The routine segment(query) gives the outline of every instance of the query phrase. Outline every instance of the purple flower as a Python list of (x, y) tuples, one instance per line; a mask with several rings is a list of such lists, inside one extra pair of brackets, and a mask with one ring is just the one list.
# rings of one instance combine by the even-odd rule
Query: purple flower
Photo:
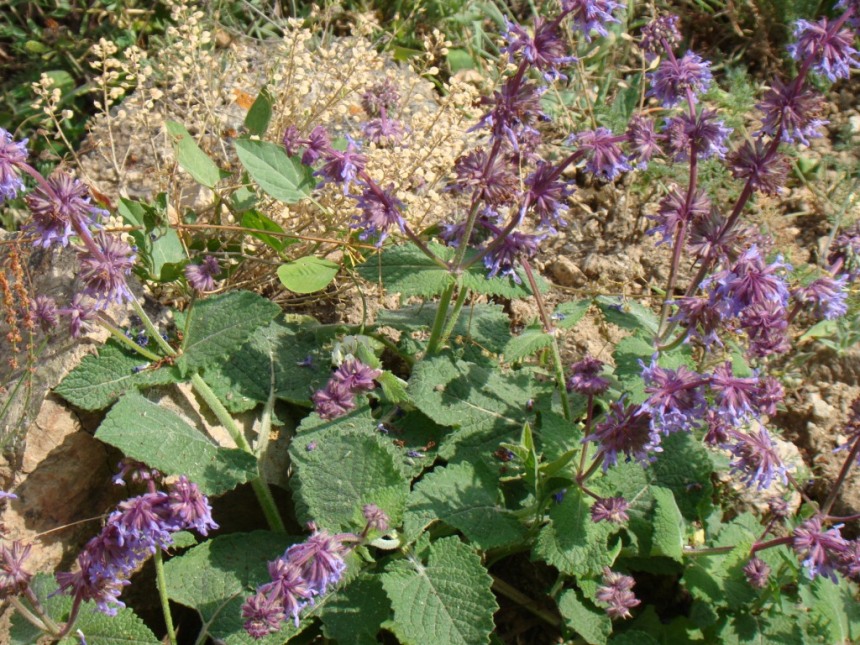
[[(493, 250), (485, 255), (484, 263), (489, 272), (487, 277), (504, 276), (510, 276), (516, 283), (520, 283), (521, 279), (515, 272), (515, 266), (516, 258), (522, 256), (529, 258), (533, 257), (537, 252), (540, 242), (544, 239), (545, 235), (529, 235), (515, 231), (508, 234), (501, 243)], [(502, 233), (499, 229), (496, 234)]]
[(698, 190), (688, 205), (686, 194), (683, 194), (674, 186), (670, 191), (661, 201), (657, 215), (648, 216), (659, 224), (646, 232), (650, 235), (657, 233), (661, 234), (661, 239), (656, 243), (659, 245), (667, 242), (672, 243), (681, 225), (690, 222), (693, 217), (699, 217), (708, 213), (712, 206), (705, 191)]
[(743, 571), (747, 580), (752, 587), (760, 589), (764, 588), (767, 584), (767, 580), (772, 569), (764, 561), (757, 557), (752, 557), (743, 568)]
[(120, 303), (132, 300), (133, 296), (127, 285), (126, 276), (130, 273), (136, 258), (135, 254), (131, 247), (118, 236), (100, 232), (94, 238), (95, 248), (84, 247), (79, 250), (79, 262), (80, 266), (79, 277), (83, 283), (83, 293), (95, 299), (97, 307), (102, 308), (111, 303)]
[(594, 32), (602, 36), (608, 35), (605, 25), (609, 23), (620, 21), (612, 15), (614, 11), (624, 5), (610, 0), (562, 0), (562, 12), (570, 14), (575, 27), (581, 31), (587, 40), (591, 41), (590, 34)]
[(763, 143), (761, 139), (756, 139), (754, 143), (746, 142), (730, 157), (729, 164), (734, 178), (747, 180), (752, 188), (765, 194), (777, 195), (783, 190), (789, 167), (787, 158), (774, 150), (770, 152), (771, 148)]
[(600, 395), (606, 392), (610, 384), (608, 380), (600, 376), (605, 362), (591, 356), (587, 356), (580, 361), (576, 363), (570, 368), (571, 374), (567, 381), (566, 385), (568, 391), (573, 391), (586, 396)]
[(189, 285), (194, 289), (201, 292), (211, 291), (215, 289), (215, 278), (221, 271), (221, 267), (218, 261), (215, 257), (207, 255), (199, 265), (195, 264), (187, 264), (184, 270), (184, 274)]
[(316, 593), (304, 578), (299, 564), (282, 557), (269, 563), (267, 568), (272, 582), (264, 585), (258, 589), (258, 594), (263, 593), (267, 595), (273, 593), (278, 598), (283, 614), (292, 616), (296, 627), (298, 627), (300, 613)]
[(68, 307), (58, 310), (58, 313), (69, 318), (70, 335), (74, 338), (79, 337), (82, 333), (91, 331), (90, 323), (94, 320), (97, 314), (95, 307), (89, 303), (85, 304), (83, 295), (77, 292)]
[(37, 295), (30, 303), (30, 314), (34, 323), (39, 325), (44, 332), (50, 332), (55, 328), (58, 322), (59, 315), (55, 301), (50, 297), (43, 295)]
[(367, 530), (375, 530), (383, 532), (387, 531), (389, 527), (389, 516), (377, 506), (372, 504), (369, 504), (364, 506), (362, 510), (364, 518), (367, 522)]
[(405, 135), (406, 131), (400, 122), (383, 116), (383, 117), (372, 119), (362, 126), (362, 132), (365, 138), (380, 147), (390, 147), (399, 144)]
[(641, 407), (652, 415), (652, 427), (666, 435), (678, 431), (689, 431), (700, 422), (704, 415), (707, 406), (703, 391), (706, 379), (682, 365), (676, 370), (663, 368), (653, 361), (648, 367), (643, 366), (642, 377), (646, 384), (645, 391), (649, 396)]
[(125, 457), (119, 462), (117, 466), (119, 470), (112, 480), (115, 485), (127, 485), (126, 477), (132, 483), (143, 483), (160, 480), (163, 475), (157, 470), (151, 468), (144, 463), (130, 458)]
[(456, 160), (454, 169), (456, 176), (448, 189), (456, 191), (478, 191), (478, 198), (490, 206), (497, 206), (512, 202), (517, 196), (519, 181), (509, 163), (498, 154), (490, 160), (483, 148), (479, 148), (460, 157)]
[(603, 572), (602, 585), (598, 587), (595, 596), (596, 600), (607, 605), (605, 609), (610, 618), (615, 619), (632, 617), (630, 610), (642, 602), (635, 597), (632, 591), (635, 582), (632, 577), (611, 571), (608, 567), (604, 567)]
[(766, 91), (757, 108), (763, 113), (761, 130), (756, 135), (763, 133), (775, 137), (781, 133), (781, 139), (788, 143), (797, 142), (809, 146), (809, 139), (822, 137), (821, 128), (829, 122), (820, 118), (824, 102), (820, 95), (804, 85), (795, 82), (784, 83), (778, 79), (774, 79), (772, 87)]
[(571, 137), (578, 145), (580, 150), (584, 151), (587, 159), (586, 170), (608, 181), (612, 180), (621, 173), (632, 169), (619, 145), (625, 139), (625, 135), (615, 136), (608, 128), (600, 127), (595, 130), (582, 132)]
[(756, 401), (760, 412), (767, 415), (772, 416), (777, 413), (777, 404), (781, 402), (784, 398), (784, 391), (782, 386), (776, 378), (768, 376), (761, 379), (756, 397)]
[(729, 420), (720, 412), (710, 408), (705, 414), (704, 420), (706, 431), (703, 439), (706, 444), (710, 446), (720, 446), (727, 442), (733, 426), (729, 424)]
[(753, 245), (739, 257), (730, 270), (721, 271), (713, 276), (713, 280), (717, 285), (717, 293), (730, 304), (732, 312), (736, 314), (746, 308), (757, 304), (774, 303), (785, 306), (788, 300), (788, 288), (781, 274), (791, 268), (779, 257), (767, 266), (757, 246)]
[(33, 217), (32, 227), (39, 236), (34, 245), (47, 248), (56, 243), (66, 247), (75, 228), (85, 228), (93, 217), (93, 207), (91, 207), (87, 186), (63, 172), (58, 172), (46, 180), (47, 188), (39, 184), (26, 198), (27, 203)]
[(507, 80), (500, 91), (495, 91), (492, 97), (482, 97), (481, 104), (488, 106), (489, 110), (481, 119), (475, 128), (482, 127), (489, 127), (494, 138), (506, 140), (517, 150), (519, 145), (519, 140), (528, 131), (533, 130), (532, 125), (539, 119), (544, 117), (541, 107), (540, 99), (541, 91), (534, 83), (523, 82), (518, 76), (513, 76)]
[(749, 341), (749, 355), (757, 357), (763, 357), (788, 351), (790, 344), (787, 335), (788, 326), (786, 309), (777, 302), (770, 301), (755, 304), (743, 310), (740, 318), (742, 327), (747, 334)]
[(701, 259), (711, 256), (727, 262), (730, 258), (734, 258), (738, 252), (736, 248), (739, 242), (738, 227), (734, 227), (729, 231), (722, 230), (726, 221), (719, 208), (711, 208), (708, 212), (695, 214), (692, 220), (689, 232), (687, 245), (691, 252)]
[(75, 603), (94, 601), (99, 611), (111, 616), (116, 614), (117, 608), (126, 606), (119, 599), (123, 587), (130, 584), (127, 578), (114, 577), (110, 575), (105, 575), (101, 562), (97, 560), (95, 555), (85, 549), (77, 558), (78, 571), (74, 573), (68, 572), (58, 572), (55, 576), (58, 583), (58, 592), (67, 593), (73, 596)]
[(848, 542), (844, 550), (838, 555), (839, 561), (838, 567), (840, 572), (846, 577), (856, 580), (860, 577), (860, 541), (854, 540)]
[(761, 381), (755, 377), (736, 377), (733, 373), (731, 362), (727, 362), (715, 368), (710, 378), (709, 387), (716, 397), (716, 402), (723, 414), (736, 423), (745, 418), (755, 417), (757, 412), (757, 398), (761, 388)]
[(15, 540), (9, 545), (3, 544), (0, 548), (0, 600), (19, 595), (27, 589), (32, 578), (32, 574), (24, 569), (24, 563), (28, 557), (31, 549), (31, 544), (24, 545), (20, 540)]
[(168, 487), (168, 500), (167, 505), (177, 530), (192, 528), (202, 535), (208, 535), (208, 531), (219, 528), (212, 518), (210, 505), (206, 496), (201, 493), (197, 485), (183, 475), (179, 477), (178, 481)]
[(387, 78), (382, 81), (371, 85), (362, 95), (361, 102), (362, 106), (369, 116), (374, 117), (380, 116), (384, 112), (388, 112), (395, 108), (399, 104), (400, 96), (395, 85), (390, 79)]
[(687, 327), (687, 339), (694, 338), (698, 339), (704, 346), (708, 347), (713, 344), (722, 345), (718, 332), (724, 320), (719, 308), (707, 298), (693, 296), (685, 297), (676, 298), (673, 302), (678, 308), (677, 312), (670, 320), (682, 323)]
[(323, 178), (323, 183), (331, 182), (343, 185), (344, 195), (348, 192), (350, 184), (356, 180), (357, 175), (364, 170), (367, 160), (365, 155), (361, 154), (359, 145), (347, 135), (347, 148), (343, 152), (330, 147), (321, 154), (325, 163), (315, 174)]
[(277, 632), (285, 618), (283, 603), (275, 587), (270, 587), (264, 591), (260, 591), (246, 600), (242, 607), (242, 616), (245, 620), (244, 629), (253, 639), (261, 639), (269, 634)]
[(331, 149), (328, 133), (323, 126), (316, 126), (312, 131), (307, 139), (303, 139), (298, 129), (294, 125), (290, 125), (285, 131), (282, 142), (287, 153), (291, 157), (297, 155), (301, 147), (306, 147), (305, 151), (302, 156), (301, 162), (305, 165), (312, 165), (326, 152)]
[(670, 108), (687, 99), (687, 91), (697, 96), (707, 91), (712, 82), (712, 75), (710, 69), (710, 63), (705, 61), (698, 55), (692, 52), (688, 51), (681, 59), (670, 56), (663, 60), (655, 71), (649, 74), (651, 85), (648, 95), (656, 97), (665, 107)]
[(563, 202), (573, 191), (573, 187), (567, 182), (559, 180), (555, 166), (539, 160), (534, 172), (525, 179), (525, 185), (530, 206), (539, 219), (539, 225), (554, 231), (556, 225), (565, 226), (566, 222), (562, 218), (562, 214), (569, 209)]
[(638, 168), (645, 169), (653, 156), (664, 154), (659, 144), (663, 136), (656, 133), (654, 121), (646, 118), (639, 114), (635, 114), (629, 121), (626, 136), (627, 142), (632, 152), (630, 159), (636, 163)]
[(626, 405), (623, 399), (611, 404), (605, 419), (595, 427), (594, 432), (582, 440), (583, 442), (592, 441), (597, 445), (604, 472), (617, 463), (619, 453), (624, 453), (628, 460), (634, 459), (646, 466), (653, 460), (651, 452), (661, 452), (660, 443), (660, 434), (652, 429), (650, 413), (637, 405)]
[(296, 544), (288, 548), (283, 557), (288, 561), (301, 569), (302, 576), (306, 581), (309, 588), (319, 595), (324, 594), (328, 586), (336, 584), (341, 578), (346, 568), (343, 558), (347, 552), (344, 542), (344, 535), (331, 535), (325, 529), (314, 533), (303, 543)]
[(740, 473), (741, 480), (749, 486), (756, 485), (760, 491), (769, 488), (775, 478), (779, 477), (783, 482), (787, 484), (787, 470), (779, 456), (768, 432), (764, 427), (759, 426), (757, 430), (753, 430), (748, 433), (734, 431), (730, 433), (729, 443), (724, 446), (732, 453), (733, 458), (730, 464), (732, 473)]
[(817, 315), (829, 320), (838, 318), (847, 314), (847, 289), (848, 275), (842, 275), (836, 278), (826, 276), (813, 281), (805, 287), (799, 287), (793, 292), (796, 299)]
[(590, 512), (592, 521), (596, 523), (602, 521), (607, 521), (614, 524), (619, 524), (628, 521), (629, 517), (626, 512), (629, 508), (629, 504), (621, 497), (598, 499), (591, 507)]
[(795, 528), (793, 533), (792, 546), (806, 569), (810, 579), (814, 579), (818, 574), (830, 578), (833, 582), (837, 582), (835, 571), (839, 568), (840, 560), (844, 555), (849, 543), (841, 536), (840, 529), (842, 525), (836, 525), (824, 531), (820, 516), (814, 516)]
[(645, 53), (646, 60), (649, 64), (664, 51), (664, 43), (671, 49), (681, 41), (681, 35), (678, 28), (680, 20), (678, 16), (670, 14), (657, 17), (642, 28), (640, 46)]
[(375, 389), (376, 385), (374, 381), (381, 375), (381, 371), (368, 366), (356, 359), (346, 359), (338, 368), (331, 379), (355, 393), (361, 391), (369, 391)]
[(857, 50), (852, 47), (855, 35), (851, 30), (843, 28), (834, 29), (834, 25), (828, 25), (828, 19), (824, 17), (813, 23), (801, 19), (796, 22), (793, 35), (797, 42), (788, 47), (789, 54), (798, 62), (813, 61), (812, 66), (816, 71), (826, 76), (832, 83), (839, 78), (849, 78), (850, 68), (860, 66), (860, 61), (857, 57)]
[(534, 37), (530, 36), (527, 31), (518, 25), (506, 20), (506, 30), (504, 37), (509, 44), (500, 50), (509, 54), (510, 61), (514, 61), (516, 52), (521, 52), (524, 59), (537, 69), (541, 71), (548, 80), (556, 78), (564, 78), (558, 68), (576, 61), (576, 57), (567, 55), (566, 48), (559, 27), (559, 19), (546, 20), (538, 16), (534, 22)]
[(860, 222), (856, 222), (853, 226), (841, 231), (832, 244), (827, 260), (831, 265), (833, 273), (844, 272), (850, 282), (854, 282), (860, 275)]
[(377, 239), (376, 245), (380, 247), (388, 236), (388, 231), (393, 226), (397, 226), (402, 232), (405, 226), (405, 222), (402, 215), (403, 203), (394, 196), (394, 185), (390, 184), (388, 188), (383, 190), (374, 186), (367, 186), (360, 196), (356, 198), (357, 206), (362, 210), (361, 215), (354, 216), (352, 227), (362, 229), (359, 238), (363, 240), (375, 235)]
[(355, 398), (353, 392), (347, 387), (341, 383), (330, 380), (323, 389), (316, 391), (312, 396), (312, 400), (316, 411), (322, 419), (329, 420), (342, 416), (355, 408)]
[(26, 147), (27, 139), (16, 142), (8, 131), (0, 128), (0, 201), (7, 199), (14, 199), (20, 191), (24, 190), (24, 184), (20, 177), (18, 165), (26, 163), (28, 154)]
[(673, 157), (675, 161), (687, 161), (690, 157), (690, 151), (694, 149), (698, 159), (706, 159), (715, 156), (723, 159), (727, 151), (726, 144), (727, 139), (732, 130), (726, 127), (723, 122), (717, 119), (717, 113), (712, 110), (703, 110), (692, 119), (689, 114), (683, 114), (668, 121), (665, 128), (665, 133), (668, 151)]

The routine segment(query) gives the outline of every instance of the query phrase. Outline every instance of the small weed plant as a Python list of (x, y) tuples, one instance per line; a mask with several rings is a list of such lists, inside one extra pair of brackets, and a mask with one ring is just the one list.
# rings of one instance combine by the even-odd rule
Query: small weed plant
[[(647, 16), (623, 43), (642, 60), (623, 88), (621, 109), (561, 110), (572, 132), (549, 116), (560, 106), (593, 101), (583, 77), (588, 67), (607, 65), (620, 21), (630, 25), (630, 9), (612, 0), (561, 0), (527, 25), (506, 23), (498, 85), (479, 99), (467, 142), (444, 174), (431, 179), (450, 207), (438, 221), (424, 222), (408, 208), (426, 198), (426, 176), (387, 176), (383, 159), (409, 149), (417, 135), (404, 119), (402, 89), (390, 76), (360, 88), (361, 128), (339, 135), (309, 115), (280, 124), (276, 94), (264, 89), (247, 111), (246, 131), (230, 140), (241, 173), (226, 173), (175, 120), (166, 124), (178, 161), (279, 263), (279, 281), (296, 294), (312, 294), (329, 288), (338, 275), (401, 297), (401, 305), (354, 324), (324, 324), (309, 316), (285, 315), (277, 304), (253, 291), (217, 288), (237, 269), (227, 241), (198, 239), (166, 222), (167, 196), (148, 204), (124, 199), (118, 207), (126, 228), (118, 232), (82, 182), (60, 169), (45, 178), (30, 163), (27, 144), (0, 130), (0, 197), (24, 196), (29, 213), (17, 247), (72, 248), (78, 259), (78, 290), (65, 302), (15, 291), (15, 280), (4, 282), (11, 340), (107, 328), (111, 340), (69, 373), (54, 391), (81, 410), (106, 411), (95, 437), (125, 453), (116, 482), (141, 489), (112, 512), (66, 573), (31, 572), (26, 561), (32, 546), (7, 536), (0, 547), (0, 593), (15, 609), (12, 642), (31, 642), (43, 635), (67, 642), (284, 643), (301, 633), (340, 643), (374, 642), (383, 630), (402, 643), (500, 643), (494, 620), (501, 599), (522, 607), (555, 634), (578, 643), (846, 643), (860, 640), (856, 585), (860, 567), (857, 516), (837, 516), (833, 507), (860, 453), (860, 400), (854, 403), (844, 429), (844, 464), (825, 498), (808, 497), (810, 474), (783, 451), (770, 421), (785, 404), (779, 372), (809, 328), (858, 318), (850, 293), (860, 275), (860, 228), (845, 221), (833, 234), (818, 266), (791, 267), (769, 236), (746, 219), (752, 202), (783, 196), (793, 152), (822, 134), (824, 99), (814, 86), (847, 78), (860, 61), (854, 47), (860, 4), (841, 0), (836, 18), (797, 22), (789, 51), (795, 74), (774, 79), (755, 100), (754, 124), (744, 136), (734, 134), (716, 100), (710, 62), (682, 47), (676, 15)], [(636, 181), (643, 171), (676, 180), (658, 185), (648, 233), (669, 258), (665, 282), (646, 303), (606, 293), (549, 304), (547, 284), (532, 265), (543, 244), (578, 221), (577, 190)], [(340, 254), (304, 253), (287, 261), (292, 232), (261, 213), (262, 200), (328, 216), (322, 196), (352, 215), (340, 231)], [(229, 434), (228, 446), (146, 396), (150, 388), (187, 383)], [(208, 501), (247, 483), (256, 496), (269, 530), (224, 532)], [(132, 575), (152, 558), (167, 634), (156, 635), (121, 599)], [(605, 355), (562, 359), (561, 342), (588, 315), (624, 331)], [(128, 285), (134, 275), (188, 296), (169, 326), (157, 326)], [(293, 505), (279, 503), (263, 473), (276, 428), (289, 442), (288, 479)], [(533, 301), (539, 316), (515, 335), (501, 302)], [(175, 629), (170, 603), (199, 613), (199, 634)], [(123, 329), (105, 311), (119, 304), (135, 312)], [(234, 416), (251, 411), (258, 419), (252, 437)], [(720, 183), (703, 181), (702, 168), (721, 168)], [(761, 502), (742, 507), (739, 490)], [(734, 188), (710, 195), (707, 188), (724, 183)], [(471, 105), (453, 106), (467, 119)]]

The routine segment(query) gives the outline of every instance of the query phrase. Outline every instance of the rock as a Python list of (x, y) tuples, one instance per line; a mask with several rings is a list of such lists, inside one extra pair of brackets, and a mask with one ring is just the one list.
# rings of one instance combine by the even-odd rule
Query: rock
[(564, 256), (560, 256), (550, 263), (548, 268), (553, 280), (562, 286), (573, 287), (580, 287), (587, 283), (588, 279), (579, 267), (573, 261)]

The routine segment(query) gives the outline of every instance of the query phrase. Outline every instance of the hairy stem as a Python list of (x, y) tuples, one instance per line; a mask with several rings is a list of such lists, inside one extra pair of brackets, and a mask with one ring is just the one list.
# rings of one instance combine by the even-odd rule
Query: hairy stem
[(169, 606), (169, 602), (167, 592), (167, 586), (164, 571), (162, 552), (160, 548), (156, 548), (153, 559), (155, 567), (157, 588), (163, 614), (167, 631), (167, 635), (170, 645), (177, 645), (176, 634)]

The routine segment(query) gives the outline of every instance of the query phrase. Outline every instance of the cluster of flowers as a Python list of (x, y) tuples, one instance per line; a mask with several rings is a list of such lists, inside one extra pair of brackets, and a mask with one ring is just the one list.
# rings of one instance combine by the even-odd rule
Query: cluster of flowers
[(381, 371), (370, 367), (355, 358), (346, 358), (336, 370), (324, 388), (314, 393), (312, 397), (316, 411), (323, 419), (330, 420), (343, 415), (355, 408), (355, 396), (360, 392), (373, 390), (376, 386), (374, 380), (380, 376)]
[[(129, 584), (129, 577), (158, 549), (167, 549), (172, 543), (172, 534), (181, 530), (195, 530), (204, 536), (219, 526), (212, 520), (210, 503), (195, 484), (182, 475), (165, 491), (156, 490), (156, 482), (161, 475), (137, 463), (125, 463), (123, 473), (130, 473), (134, 481), (145, 481), (148, 489), (145, 494), (123, 501), (109, 517), (100, 534), (89, 541), (77, 558), (78, 570), (74, 572), (61, 572), (56, 575), (60, 591), (73, 596), (73, 615), (82, 602), (93, 601), (99, 610), (109, 615), (116, 614), (116, 607), (124, 606), (119, 597), (123, 587)], [(122, 473), (114, 482), (123, 483)]]
[(367, 525), (361, 534), (347, 533), (332, 535), (324, 530), (317, 530), (304, 542), (290, 546), (281, 557), (268, 563), (268, 570), (271, 581), (260, 586), (255, 594), (246, 600), (242, 608), (242, 614), (246, 621), (244, 627), (248, 634), (257, 639), (278, 631), (289, 615), (298, 627), (301, 612), (307, 607), (314, 604), (315, 598), (322, 596), (340, 580), (346, 568), (345, 557), (355, 546), (365, 541), (371, 531), (384, 532), (388, 530), (389, 520), (386, 514), (374, 505), (365, 505), (363, 511)]
[[(136, 260), (137, 249), (126, 242), (121, 236), (107, 233), (102, 225), (109, 212), (94, 205), (89, 195), (89, 189), (84, 183), (59, 169), (46, 179), (28, 163), (27, 140), (15, 141), (10, 132), (0, 129), (0, 201), (13, 199), (25, 189), (22, 173), (30, 176), (35, 182), (35, 189), (24, 197), (32, 218), (24, 229), (34, 237), (34, 245), (45, 249), (70, 246), (74, 237), (79, 266), (78, 278), (82, 286), (66, 307), (58, 307), (54, 299), (44, 295), (38, 295), (32, 300), (28, 316), (45, 331), (54, 330), (61, 316), (67, 318), (71, 335), (77, 337), (88, 331), (98, 312), (113, 303), (129, 302), (134, 298), (126, 282)], [(209, 255), (201, 265), (187, 265), (185, 273), (190, 285), (196, 290), (212, 290), (220, 268), (217, 260)]]
[[(203, 535), (218, 527), (212, 518), (208, 499), (184, 476), (166, 487), (166, 491), (157, 490), (156, 482), (162, 478), (160, 473), (132, 460), (123, 460), (121, 473), (114, 479), (115, 483), (124, 484), (123, 476), (130, 476), (133, 482), (146, 484), (148, 490), (145, 494), (123, 501), (109, 517), (100, 534), (89, 541), (77, 559), (77, 572), (57, 572), (58, 592), (72, 595), (73, 601), (68, 620), (58, 638), (71, 630), (83, 602), (94, 601), (98, 610), (108, 615), (116, 615), (117, 608), (125, 606), (119, 599), (123, 587), (129, 584), (129, 579), (156, 550), (171, 547), (173, 532), (193, 529)], [(16, 541), (0, 547), (0, 597), (25, 596), (38, 611), (42, 606), (29, 586), (33, 575), (23, 568), (31, 547)]]

